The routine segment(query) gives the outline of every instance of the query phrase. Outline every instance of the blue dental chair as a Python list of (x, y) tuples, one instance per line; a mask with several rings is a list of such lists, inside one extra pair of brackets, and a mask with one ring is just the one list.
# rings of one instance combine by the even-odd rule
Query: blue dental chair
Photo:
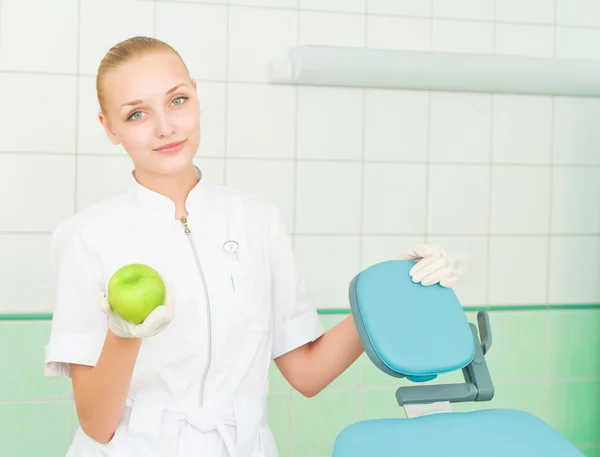
[[(398, 387), (395, 401), (407, 411), (407, 418), (379, 419), (357, 422), (343, 429), (335, 441), (332, 457), (398, 457), (403, 456), (440, 457), (584, 457), (581, 452), (542, 420), (525, 412), (507, 409), (490, 409), (471, 412), (452, 412), (448, 405), (459, 402), (486, 401), (493, 399), (494, 389), (485, 358), (492, 342), (489, 320), (486, 312), (478, 313), (478, 327), (469, 323), (453, 290), (437, 285), (426, 287), (412, 282), (408, 272), (416, 262), (404, 260), (393, 260), (376, 264), (359, 273), (351, 282), (349, 294), (352, 314), (367, 354), (374, 365), (388, 375), (398, 378), (406, 378), (415, 385)], [(431, 385), (422, 383), (461, 369), (465, 383)], [(426, 412), (414, 413), (415, 406), (420, 408)], [(446, 405), (445, 409), (434, 405)]]

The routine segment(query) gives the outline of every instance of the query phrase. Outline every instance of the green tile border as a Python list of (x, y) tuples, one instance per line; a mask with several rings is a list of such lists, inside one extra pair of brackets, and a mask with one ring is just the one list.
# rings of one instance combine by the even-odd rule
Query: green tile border
[(25, 313), (16, 313), (12, 314), (8, 313), (9, 314), (0, 314), (0, 321), (12, 321), (35, 320), (52, 320), (52, 313), (33, 313), (29, 314)]
[[(463, 308), (466, 312), (485, 311), (537, 311), (560, 310), (581, 310), (600, 309), (600, 303), (590, 303), (588, 304), (539, 304), (517, 305), (470, 306), (464, 306)], [(52, 320), (52, 313), (8, 313), (4, 314), (0, 313), (0, 321), (47, 320)], [(319, 315), (345, 315), (350, 314), (350, 310), (345, 308), (322, 308), (317, 310)]]
[(462, 307), (467, 311), (509, 311), (513, 310), (520, 311), (559, 310), (589, 310), (600, 309), (600, 303), (590, 303), (586, 304), (557, 304), (535, 305), (497, 305), (485, 307)]
[[(600, 303), (590, 303), (588, 304), (545, 304), (513, 305), (474, 306), (464, 306), (463, 310), (467, 312), (484, 311), (537, 311), (560, 310), (579, 310), (600, 309)], [(318, 310), (319, 315), (334, 315), (339, 314), (343, 315), (351, 313), (349, 309), (323, 308)], [(3, 318), (0, 314), (0, 320)]]

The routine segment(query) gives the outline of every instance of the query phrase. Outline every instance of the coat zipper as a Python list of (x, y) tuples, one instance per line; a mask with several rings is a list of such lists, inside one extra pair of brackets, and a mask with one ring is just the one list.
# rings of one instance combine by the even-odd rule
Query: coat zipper
[(212, 346), (211, 325), (211, 310), (206, 281), (204, 275), (199, 258), (186, 217), (181, 217), (181, 222), (184, 227), (184, 231), (189, 241), (202, 282), (204, 291), (206, 306), (207, 334), (207, 357), (204, 371), (202, 375), (200, 389), (200, 397), (199, 406), (203, 407), (205, 384), (211, 361)]

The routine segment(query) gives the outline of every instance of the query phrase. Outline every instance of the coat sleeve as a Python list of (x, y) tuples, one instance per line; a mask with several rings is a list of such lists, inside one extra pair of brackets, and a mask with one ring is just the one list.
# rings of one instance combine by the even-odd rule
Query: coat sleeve
[(278, 209), (273, 205), (271, 213), (270, 242), (269, 252), (271, 281), (271, 295), (274, 319), (274, 332), (272, 352), (273, 359), (317, 339), (324, 333), (324, 329), (314, 304), (308, 292), (305, 280), (298, 268), (293, 250), (292, 244)]
[(59, 225), (52, 235), (50, 254), (50, 262), (53, 284), (53, 316), (50, 337), (46, 352), (46, 373), (51, 376), (70, 376), (69, 363), (95, 366), (100, 355), (108, 329), (107, 316), (100, 310), (99, 305), (104, 293), (102, 265), (101, 259), (84, 239), (81, 231), (72, 219)]

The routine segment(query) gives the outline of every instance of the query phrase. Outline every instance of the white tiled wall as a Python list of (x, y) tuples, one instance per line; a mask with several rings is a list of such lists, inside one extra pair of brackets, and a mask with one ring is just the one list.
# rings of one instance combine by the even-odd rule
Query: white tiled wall
[(197, 163), (213, 180), (267, 196), (279, 204), (296, 245), (298, 260), (319, 307), (345, 307), (348, 281), (361, 268), (398, 254), (409, 244), (425, 241), (439, 243), (458, 258), (470, 254), (470, 272), (456, 290), (465, 305), (600, 302), (600, 103), (598, 99), (279, 86), (267, 84), (267, 62), (284, 57), (288, 47), (300, 43), (382, 48), (589, 58), (600, 59), (600, 4), (590, 0), (250, 0), (178, 1), (156, 0), (0, 0), (0, 293), (0, 312), (30, 312), (51, 310), (46, 255), (52, 227), (71, 213), (123, 189), (132, 165), (123, 151), (108, 142), (96, 119), (94, 77), (101, 55), (115, 42), (136, 34), (154, 35), (177, 47), (199, 82), (202, 111), (202, 141)]

